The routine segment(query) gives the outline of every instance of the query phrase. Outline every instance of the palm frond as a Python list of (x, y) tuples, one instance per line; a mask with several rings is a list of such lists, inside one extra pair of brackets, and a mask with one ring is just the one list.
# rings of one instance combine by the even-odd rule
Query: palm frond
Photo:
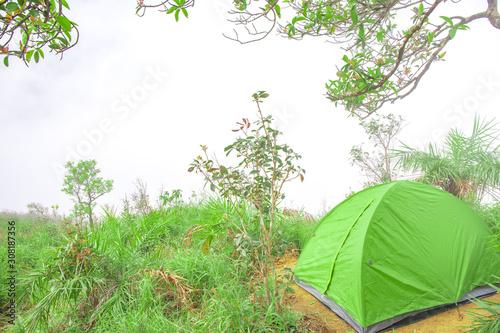
[(403, 143), (401, 149), (392, 151), (398, 160), (395, 166), (407, 171), (420, 173), (418, 180), (439, 187), (463, 199), (470, 200), (481, 200), (487, 193), (497, 193), (500, 185), (500, 145), (497, 141), (500, 133), (496, 128), (497, 124), (494, 120), (486, 121), (477, 116), (475, 116), (472, 134), (468, 136), (458, 128), (451, 129), (446, 136), (442, 148), (438, 148), (437, 144), (430, 144), (422, 150), (414, 149)]

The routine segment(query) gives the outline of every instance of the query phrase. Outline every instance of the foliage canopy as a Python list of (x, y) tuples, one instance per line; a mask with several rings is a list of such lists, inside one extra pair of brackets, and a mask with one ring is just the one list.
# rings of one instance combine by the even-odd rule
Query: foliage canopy
[[(465, 16), (453, 14), (457, 1), (436, 0), (432, 1), (418, 0), (328, 0), (264, 0), (265, 4), (250, 0), (233, 0), (234, 9), (228, 11), (235, 18), (230, 20), (236, 26), (244, 26), (244, 37), (234, 28), (235, 36), (225, 36), (241, 43), (257, 41), (266, 37), (276, 29), (283, 37), (300, 40), (306, 36), (323, 37), (333, 43), (344, 43), (346, 54), (342, 57), (343, 65), (337, 69), (336, 77), (325, 84), (328, 98), (336, 103), (341, 103), (352, 115), (362, 118), (368, 117), (388, 102), (392, 103), (407, 96), (416, 89), (420, 81), (433, 63), (444, 59), (446, 53), (445, 48), (459, 30), (467, 30), (470, 22), (480, 19), (488, 19), (494, 28), (500, 29), (500, 16), (498, 12), (498, 0), (482, 0), (487, 7), (484, 11)], [(63, 13), (63, 7), (70, 9), (65, 0), (5, 0), (0, 3), (0, 53), (7, 54), (3, 62), (8, 66), (8, 56), (17, 56), (27, 64), (33, 59), (37, 62), (44, 57), (43, 48), (47, 45), (51, 50), (61, 54), (78, 43), (78, 31), (75, 23), (70, 21)], [(136, 14), (143, 17), (148, 9), (155, 9), (173, 15), (177, 21), (183, 16), (188, 17), (188, 9), (195, 5), (195, 0), (137, 0)], [(438, 9), (450, 14), (437, 16)]]
[[(433, 63), (444, 59), (446, 47), (459, 30), (467, 30), (470, 22), (480, 19), (488, 19), (494, 28), (500, 29), (500, 19), (497, 0), (482, 0), (487, 7), (484, 11), (465, 16), (452, 14), (455, 10), (457, 1), (436, 0), (432, 1), (418, 0), (334, 0), (330, 1), (318, 0), (265, 0), (264, 4), (250, 0), (233, 0), (234, 9), (229, 12), (234, 16), (233, 24), (245, 26), (245, 37), (241, 36), (235, 28), (235, 37), (227, 37), (241, 43), (246, 43), (260, 40), (266, 37), (277, 28), (278, 33), (287, 38), (300, 40), (306, 36), (323, 37), (333, 43), (346, 43), (345, 54), (342, 59), (343, 64), (336, 72), (337, 77), (326, 83), (327, 97), (336, 104), (340, 102), (351, 114), (365, 119), (388, 102), (394, 102), (407, 96), (416, 89), (420, 81)], [(138, 2), (137, 10), (142, 16), (148, 8), (158, 8), (168, 14), (174, 13), (177, 21), (181, 10), (187, 16), (186, 9), (194, 5), (196, 1), (174, 0), (164, 0), (159, 3), (147, 4), (142, 0)], [(285, 19), (285, 8), (291, 11), (291, 20)], [(437, 14), (438, 8), (450, 13), (446, 16)]]
[(67, 50), (76, 45), (78, 41), (79, 33), (74, 22), (70, 21), (64, 14), (63, 9), (69, 10), (69, 4), (64, 0), (4, 0), (0, 2), (0, 54), (4, 54), (4, 65), (8, 66), (9, 56), (14, 56), (23, 60), (28, 65), (32, 58), (37, 64), (41, 58), (45, 57), (44, 51), (49, 50), (62, 55)]

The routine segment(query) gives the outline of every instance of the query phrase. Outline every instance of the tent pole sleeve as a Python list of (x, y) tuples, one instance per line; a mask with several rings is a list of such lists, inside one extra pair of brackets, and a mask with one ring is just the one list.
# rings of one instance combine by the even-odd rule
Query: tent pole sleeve
[(331, 268), (328, 282), (323, 292), (325, 295), (332, 281), (335, 264), (340, 252), (348, 237), (352, 229), (363, 214), (366, 210), (371, 204), (374, 200), (372, 198), (362, 210), (358, 216), (354, 221), (346, 233), (343, 240), (340, 245), (337, 251), (333, 260)]

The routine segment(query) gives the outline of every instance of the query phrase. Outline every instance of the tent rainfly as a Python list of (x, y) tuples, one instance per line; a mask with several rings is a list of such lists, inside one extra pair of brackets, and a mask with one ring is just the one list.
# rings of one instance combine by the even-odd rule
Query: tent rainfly
[(405, 180), (378, 185), (356, 193), (332, 209), (319, 223), (302, 251), (295, 269), (296, 282), (344, 320), (358, 332), (378, 332), (405, 318), (430, 309), (460, 302), (475, 297), (483, 297), (496, 291), (488, 285), (500, 283), (500, 252), (495, 252), (490, 243), (491, 233), (486, 224), (472, 209), (459, 199), (448, 193), (429, 185)]

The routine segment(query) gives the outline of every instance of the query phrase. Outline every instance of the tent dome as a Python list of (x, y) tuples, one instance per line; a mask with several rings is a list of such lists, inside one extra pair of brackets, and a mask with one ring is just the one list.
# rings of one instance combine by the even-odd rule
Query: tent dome
[(467, 204), (450, 194), (432, 186), (410, 181), (395, 181), (366, 189), (351, 196), (331, 210), (319, 223), (304, 248), (296, 265), (295, 274), (297, 283), (337, 314), (359, 332), (377, 332), (410, 315), (432, 308), (461, 301), (473, 297), (480, 297), (495, 290), (487, 285), (500, 282), (500, 254), (491, 247), (490, 242), (492, 234), (485, 223)]

